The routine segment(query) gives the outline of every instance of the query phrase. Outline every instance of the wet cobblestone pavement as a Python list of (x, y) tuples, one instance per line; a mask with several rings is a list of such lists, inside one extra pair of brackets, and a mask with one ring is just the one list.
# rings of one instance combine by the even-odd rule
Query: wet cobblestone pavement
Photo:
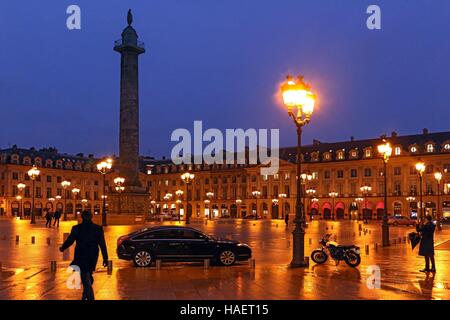
[[(337, 241), (342, 244), (355, 243), (361, 247), (362, 261), (358, 268), (352, 269), (343, 262), (337, 266), (330, 260), (324, 265), (314, 265), (313, 261), (306, 269), (292, 269), (288, 267), (292, 255), (291, 239), (292, 226), (287, 230), (283, 221), (222, 221), (196, 222), (189, 225), (216, 236), (236, 239), (249, 244), (253, 249), (256, 266), (253, 270), (247, 262), (230, 267), (211, 267), (205, 270), (202, 264), (190, 263), (163, 263), (160, 271), (153, 267), (142, 269), (133, 267), (131, 262), (118, 260), (115, 253), (116, 241), (119, 236), (144, 226), (107, 226), (105, 232), (110, 257), (113, 261), (113, 271), (110, 275), (99, 264), (95, 276), (94, 289), (97, 299), (391, 299), (450, 299), (450, 227), (444, 226), (444, 231), (436, 232), (436, 253), (437, 273), (427, 275), (419, 272), (423, 267), (423, 258), (417, 256), (417, 248), (413, 251), (404, 238), (414, 228), (406, 227), (391, 227), (390, 232), (392, 244), (388, 249), (380, 247), (381, 233), (380, 222), (373, 221), (363, 225), (361, 234), (358, 222), (348, 221), (333, 222), (329, 221), (312, 221), (308, 227), (305, 239), (305, 251), (307, 255), (316, 247), (326, 228), (337, 237)], [(36, 226), (29, 225), (29, 221), (0, 220), (0, 262), (2, 266), (0, 285), (0, 299), (80, 299), (82, 291), (67, 288), (66, 282), (71, 273), (66, 271), (73, 253), (72, 247), (69, 254), (62, 254), (57, 250), (63, 240), (63, 236), (76, 222), (62, 222), (60, 228), (47, 229), (40, 220)], [(368, 289), (367, 282), (370, 272), (368, 266), (379, 266), (381, 274), (381, 287), (377, 289)], [(51, 272), (50, 263), (54, 259), (57, 263), (57, 272)]]

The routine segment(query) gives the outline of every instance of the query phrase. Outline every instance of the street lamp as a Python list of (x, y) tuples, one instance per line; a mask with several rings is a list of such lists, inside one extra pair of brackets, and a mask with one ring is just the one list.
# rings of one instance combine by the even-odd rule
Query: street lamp
[(17, 186), (19, 193), (18, 197), (20, 197), (20, 204), (19, 213), (20, 219), (23, 219), (23, 205), (22, 201), (23, 197), (22, 198), (23, 192), (23, 191), (26, 187), (27, 186), (23, 183), (19, 183)]
[(81, 201), (82, 205), (82, 208), (84, 211), (88, 202), (88, 200), (86, 199), (82, 199)]
[(65, 180), (61, 182), (61, 185), (64, 191), (64, 208), (63, 221), (66, 221), (67, 219), (67, 192), (66, 190), (69, 186), (70, 188), (71, 182), (69, 181)]
[(337, 192), (333, 191), (329, 193), (329, 197), (333, 198), (332, 199), (332, 219), (335, 220), (335, 213), (334, 200), (339, 194)]
[(209, 209), (210, 200), (208, 199), (206, 199), (204, 200), (205, 208), (207, 207), (208, 209), (208, 213), (209, 219), (211, 219), (210, 208)]
[(166, 202), (167, 211), (168, 215), (170, 213), (169, 206), (169, 201), (171, 200), (172, 196), (172, 194), (170, 193), (166, 193), (164, 197), (163, 197)]
[(383, 171), (384, 177), (384, 208), (382, 224), (382, 244), (384, 248), (390, 245), (389, 236), (389, 229), (387, 207), (388, 209), (387, 198), (387, 164), (392, 153), (392, 148), (389, 142), (384, 139), (383, 140), (384, 143), (378, 145), (378, 151), (383, 157), (383, 161), (384, 167)]
[(361, 192), (365, 195), (365, 208), (364, 208), (366, 211), (363, 210), (363, 218), (366, 222), (368, 220), (367, 213), (367, 205), (368, 205), (367, 201), (369, 193), (372, 191), (372, 187), (370, 186), (365, 185), (360, 188)]
[(415, 197), (411, 196), (407, 197), (406, 196), (406, 200), (409, 204), (409, 210), (408, 214), (409, 212), (409, 217), (411, 217), (411, 203), (415, 201), (416, 199)]
[[(313, 112), (316, 100), (316, 96), (310, 91), (309, 86), (304, 83), (303, 77), (299, 76), (295, 81), (292, 76), (288, 75), (286, 81), (281, 87), (281, 91), (283, 102), (287, 109), (289, 115), (293, 120), (297, 130), (297, 157), (296, 180), (296, 215), (294, 220), (295, 226), (293, 233), (293, 258), (290, 265), (292, 267), (307, 267), (304, 257), (305, 218), (303, 213), (301, 179), (301, 147), (302, 127), (309, 123)], [(293, 113), (297, 110), (297, 114)]]
[[(178, 211), (179, 211), (178, 214), (178, 220), (180, 223), (180, 219), (181, 213), (180, 206), (182, 201), (180, 200), (178, 200), (176, 201), (179, 206)], [(178, 190), (174, 193), (178, 196), (177, 197), (181, 199), (183, 194), (185, 193), (181, 190)]]
[[(364, 202), (364, 198), (360, 197), (356, 198), (355, 197), (355, 202), (359, 203), (358, 204), (358, 209), (361, 208), (361, 204)], [(362, 211), (364, 215), (364, 211), (362, 209)]]
[(425, 217), (424, 216), (423, 196), (422, 182), (423, 178), (423, 174), (425, 170), (426, 167), (424, 162), (423, 161), (419, 161), (415, 166), (417, 172), (419, 176), (419, 181), (420, 187), (419, 185), (420, 199), (420, 209), (421, 211), (420, 216), (420, 220), (423, 221)]
[(437, 210), (436, 214), (437, 224), (437, 230), (440, 231), (442, 230), (441, 225), (440, 203), (440, 186), (442, 178), (442, 173), (440, 172), (435, 172), (434, 175), (435, 178), (437, 183)]
[(241, 214), (241, 209), (240, 209), (242, 201), (242, 200), (238, 198), (238, 199), (235, 200), (236, 203), (238, 207), (237, 217), (239, 218)]
[(308, 196), (309, 196), (310, 200), (310, 220), (312, 220), (312, 201), (311, 201), (316, 192), (316, 190), (314, 188), (310, 188), (305, 191)]
[(207, 192), (206, 195), (208, 202), (204, 202), (208, 204), (208, 208), (209, 220), (213, 219), (212, 218), (211, 209), (209, 206), (210, 200), (214, 197), (214, 193), (212, 192)]
[(74, 205), (75, 203), (74, 210), (75, 214), (77, 214), (76, 210), (77, 202), (77, 196), (80, 191), (80, 189), (78, 188), (74, 188), (70, 191), (72, 191), (73, 196), (75, 200), (75, 201)]
[(188, 200), (189, 202), (188, 195), (188, 187), (189, 185), (195, 177), (195, 175), (191, 173), (187, 172), (186, 172), (181, 175), (181, 178), (184, 183), (185, 183), (186, 191), (186, 210), (185, 214), (186, 214), (185, 218), (186, 224), (187, 224), (191, 223), (189, 221), (190, 217), (188, 211)]
[(254, 219), (257, 220), (258, 218), (258, 198), (259, 198), (261, 193), (259, 193), (261, 192), (256, 190), (251, 192), (253, 196), (256, 200), (256, 208), (255, 215)]
[(284, 212), (283, 199), (287, 197), (287, 194), (285, 193), (280, 193), (279, 192), (278, 197), (280, 200), (280, 204), (279, 208), (281, 208), (281, 218), (279, 219), (283, 219), (284, 217)]
[(102, 220), (102, 226), (106, 226), (107, 225), (106, 212), (106, 175), (111, 172), (112, 164), (112, 159), (109, 158), (97, 164), (97, 169), (99, 173), (103, 176), (103, 195)]
[(125, 181), (125, 178), (121, 177), (116, 177), (113, 181), (115, 185), (115, 189), (118, 194), (118, 213), (120, 216), (121, 212), (121, 195), (125, 188), (123, 185)]
[(35, 218), (35, 202), (34, 204), (35, 198), (35, 181), (39, 175), (40, 174), (40, 170), (38, 170), (36, 166), (33, 166), (27, 173), (30, 178), (32, 181), (32, 205), (31, 222), (29, 223), (34, 224), (36, 223)]

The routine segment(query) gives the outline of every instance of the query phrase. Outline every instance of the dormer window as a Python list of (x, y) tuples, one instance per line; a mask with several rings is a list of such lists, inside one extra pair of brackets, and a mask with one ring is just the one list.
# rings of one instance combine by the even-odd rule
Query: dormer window
[(401, 147), (397, 146), (396, 146), (394, 150), (394, 154), (397, 156), (401, 155)]
[(416, 153), (417, 151), (417, 147), (415, 146), (411, 146), (410, 149), (411, 154), (412, 153)]
[(364, 156), (365, 154), (365, 158), (370, 158), (372, 155), (372, 150), (370, 148), (366, 148), (368, 149), (365, 149)]
[(434, 145), (430, 143), (431, 144), (427, 144), (427, 152), (429, 153), (433, 153), (434, 151)]
[(317, 152), (313, 152), (311, 155), (311, 160), (314, 161), (318, 161), (319, 159), (319, 153)]
[(450, 143), (446, 143), (444, 146), (444, 150), (447, 152), (450, 151)]
[(23, 162), (24, 165), (31, 165), (31, 158), (27, 156), (28, 157), (24, 157)]
[(329, 160), (331, 159), (331, 154), (328, 152), (327, 151), (324, 155), (324, 159), (328, 161)]
[(51, 168), (53, 165), (53, 161), (51, 159), (47, 159), (45, 163), (45, 165), (47, 168)]
[(343, 160), (344, 158), (344, 152), (342, 151), (338, 151), (337, 154), (337, 159), (339, 160)]
[(358, 152), (357, 150), (353, 150), (350, 152), (350, 156), (353, 160), (354, 159), (358, 158)]
[(42, 166), (42, 159), (38, 157), (34, 159), (34, 164), (37, 166)]

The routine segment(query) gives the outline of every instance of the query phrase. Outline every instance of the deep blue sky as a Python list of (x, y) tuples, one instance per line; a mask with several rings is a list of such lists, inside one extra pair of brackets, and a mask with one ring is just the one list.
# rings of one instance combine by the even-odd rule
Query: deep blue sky
[[(120, 56), (111, 49), (126, 24), (126, 13), (129, 7), (134, 10), (134, 25), (147, 50), (140, 60), (141, 153), (159, 157), (171, 153), (170, 133), (177, 127), (192, 128), (194, 120), (204, 120), (204, 127), (227, 128), (281, 128), (281, 145), (295, 145), (295, 131), (286, 113), (275, 102), (274, 95), (287, 72), (302, 73), (318, 94), (320, 100), (312, 121), (305, 131), (305, 144), (314, 138), (325, 141), (375, 137), (394, 130), (401, 134), (419, 133), (425, 126), (432, 131), (449, 131), (450, 107), (450, 0), (319, 0), (311, 1), (291, 0), (165, 0), (135, 1), (113, 0), (106, 1), (70, 0), (27, 1), (19, 0), (0, 2), (0, 149), (14, 143), (24, 147), (56, 146), (61, 152), (107, 154), (118, 153), (119, 79)], [(382, 10), (382, 31), (371, 31), (366, 28), (366, 7), (371, 4), (379, 4)], [(82, 31), (69, 31), (66, 27), (66, 7), (71, 4), (80, 5), (82, 12)]]

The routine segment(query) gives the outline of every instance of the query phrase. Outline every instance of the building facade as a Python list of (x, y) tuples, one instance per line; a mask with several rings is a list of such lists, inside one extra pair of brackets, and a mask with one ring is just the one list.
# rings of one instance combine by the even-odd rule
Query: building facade
[[(259, 165), (229, 163), (225, 164), (190, 164), (176, 165), (166, 159), (157, 160), (141, 157), (139, 178), (148, 195), (150, 205), (145, 211), (134, 213), (183, 219), (185, 211), (194, 219), (217, 219), (222, 217), (276, 219), (282, 218), (285, 213), (294, 214), (296, 193), (295, 148), (282, 148), (280, 152), (280, 167), (277, 174), (270, 176), (261, 175)], [(383, 163), (377, 150), (381, 139), (373, 139), (326, 143), (317, 141), (303, 148), (302, 160), (304, 172), (310, 176), (303, 185), (305, 209), (308, 219), (380, 219), (384, 211), (384, 176)], [(42, 171), (35, 185), (35, 206), (38, 217), (44, 208), (63, 210), (65, 198), (69, 215), (87, 208), (98, 215), (102, 205), (102, 177), (96, 170), (97, 159), (92, 156), (60, 154), (53, 148), (39, 150), (14, 148), (0, 150), (0, 214), (8, 216), (29, 215), (31, 211), (31, 183), (26, 173), (34, 164)], [(426, 164), (422, 186), (425, 213), (436, 215), (438, 207), (445, 217), (450, 217), (450, 132), (432, 133), (425, 130), (420, 135), (398, 136), (395, 132), (387, 138), (393, 150), (387, 166), (388, 215), (399, 214), (415, 217), (419, 209), (420, 190), (419, 177), (414, 165), (420, 160)], [(107, 201), (113, 214), (120, 212), (114, 203), (108, 201), (114, 196), (113, 179), (119, 175), (114, 172), (107, 176)], [(187, 171), (196, 175), (188, 186), (181, 179), (181, 174)], [(71, 185), (65, 195), (61, 183), (64, 179), (70, 181)], [(24, 183), (27, 187), (19, 194), (17, 183)], [(434, 174), (439, 171), (443, 175), (439, 185)], [(70, 193), (73, 187), (81, 190), (77, 195)], [(369, 187), (367, 191), (361, 190), (363, 186)]]

